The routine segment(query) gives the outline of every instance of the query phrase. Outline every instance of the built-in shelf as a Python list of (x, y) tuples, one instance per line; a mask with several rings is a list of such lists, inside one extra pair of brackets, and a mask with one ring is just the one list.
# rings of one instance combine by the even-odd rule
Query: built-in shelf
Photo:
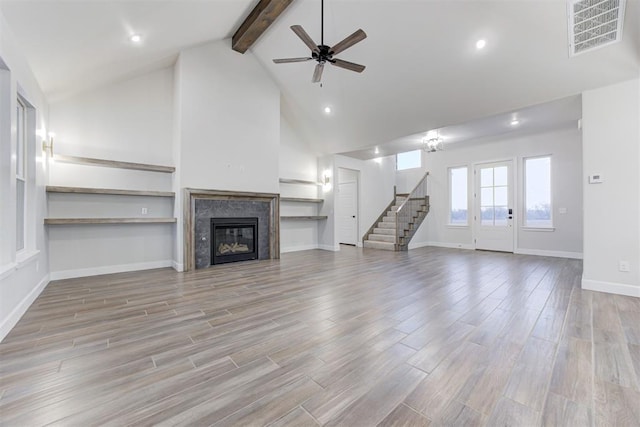
[(327, 216), (280, 216), (281, 219), (290, 220), (325, 220), (329, 217)]
[(282, 197), (280, 198), (281, 202), (292, 202), (311, 203), (323, 203), (324, 199), (310, 198), (304, 198), (286, 197)]
[(153, 191), (127, 190), (115, 189), (96, 188), (74, 187), (52, 186), (47, 186), (46, 189), (47, 193), (62, 193), (85, 194), (114, 195), (136, 196), (159, 197), (175, 197), (175, 192)]
[[(319, 198), (297, 197), (280, 197), (280, 202), (309, 203), (318, 205), (313, 208), (314, 213), (319, 213), (320, 205), (325, 201)], [(280, 214), (280, 219), (285, 220), (291, 220), (306, 221), (311, 220), (315, 221), (322, 220), (326, 220), (328, 217), (324, 215), (284, 215)], [(295, 179), (280, 178), (279, 182), (283, 184), (308, 185), (324, 185), (320, 182)]]
[(324, 185), (320, 182), (303, 180), (296, 179), (292, 179), (280, 178), (279, 181), (280, 183), (291, 184), (298, 184), (317, 185)]
[(148, 224), (171, 223), (175, 223), (177, 218), (45, 218), (44, 223), (47, 225), (70, 225), (93, 224)]
[(53, 158), (54, 161), (59, 162), (98, 166), (125, 169), (169, 173), (175, 172), (175, 167), (171, 166), (156, 165), (150, 164), (137, 163), (109, 160), (62, 155), (56, 154)]

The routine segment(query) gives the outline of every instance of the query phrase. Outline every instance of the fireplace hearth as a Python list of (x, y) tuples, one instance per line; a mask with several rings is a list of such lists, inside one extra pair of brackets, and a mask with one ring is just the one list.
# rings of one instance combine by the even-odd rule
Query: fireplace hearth
[(225, 263), (258, 259), (258, 218), (211, 218), (211, 264), (215, 265)]

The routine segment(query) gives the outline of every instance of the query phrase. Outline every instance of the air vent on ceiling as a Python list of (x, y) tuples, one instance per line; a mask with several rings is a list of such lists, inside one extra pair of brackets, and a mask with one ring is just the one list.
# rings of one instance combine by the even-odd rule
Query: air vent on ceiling
[(617, 42), (622, 39), (622, 30), (624, 15), (625, 0), (568, 0), (568, 8), (569, 54), (572, 56)]

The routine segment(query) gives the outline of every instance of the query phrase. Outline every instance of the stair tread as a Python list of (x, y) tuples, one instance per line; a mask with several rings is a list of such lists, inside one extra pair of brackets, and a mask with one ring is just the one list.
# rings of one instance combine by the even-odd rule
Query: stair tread
[(373, 234), (393, 235), (395, 234), (395, 232), (394, 228), (374, 228), (373, 230)]
[(395, 245), (394, 243), (390, 243), (377, 241), (365, 240), (364, 243), (364, 247), (367, 248), (376, 249), (389, 250), (394, 251), (395, 249)]
[(374, 241), (380, 241), (384, 242), (395, 243), (395, 235), (391, 235), (377, 234), (373, 233), (369, 235), (369, 240)]
[(395, 229), (395, 223), (389, 222), (382, 222), (378, 223), (378, 228), (393, 229)]

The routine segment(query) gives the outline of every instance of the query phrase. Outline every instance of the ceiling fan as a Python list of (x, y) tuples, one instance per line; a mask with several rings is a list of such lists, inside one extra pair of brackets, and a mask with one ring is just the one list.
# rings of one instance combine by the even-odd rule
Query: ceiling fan
[(366, 33), (361, 29), (359, 29), (349, 36), (332, 47), (324, 44), (324, 0), (321, 0), (321, 42), (318, 46), (304, 29), (299, 25), (294, 25), (290, 27), (294, 32), (311, 50), (311, 56), (307, 57), (276, 59), (272, 61), (277, 64), (284, 63), (304, 62), (314, 60), (318, 63), (315, 68), (312, 79), (313, 84), (321, 81), (324, 66), (327, 62), (335, 66), (360, 73), (365, 70), (365, 66), (333, 57), (342, 52), (348, 48), (363, 40), (367, 37)]

